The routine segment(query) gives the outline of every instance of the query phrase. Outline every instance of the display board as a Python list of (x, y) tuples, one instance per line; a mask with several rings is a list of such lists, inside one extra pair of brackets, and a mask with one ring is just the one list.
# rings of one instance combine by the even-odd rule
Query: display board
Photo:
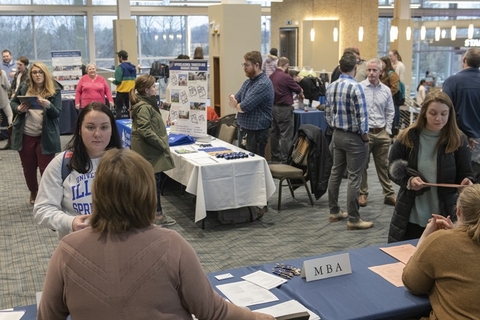
[(82, 71), (81, 67), (82, 65), (81, 54), (81, 50), (68, 50), (64, 51), (51, 51), (52, 60), (53, 74), (53, 78), (63, 85), (63, 89), (62, 93), (74, 93), (77, 84), (79, 80), (82, 76)]
[(171, 104), (170, 113), (171, 132), (186, 134), (196, 137), (207, 137), (207, 117), (208, 87), (208, 64), (207, 60), (174, 60), (170, 62), (170, 76), (169, 80)]

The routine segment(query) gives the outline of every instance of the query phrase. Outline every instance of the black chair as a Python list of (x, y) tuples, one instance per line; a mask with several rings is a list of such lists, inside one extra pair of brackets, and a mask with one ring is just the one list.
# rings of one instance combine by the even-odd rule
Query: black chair
[(283, 182), (286, 181), (293, 199), (295, 198), (294, 191), (297, 187), (304, 186), (312, 206), (314, 205), (314, 200), (307, 184), (308, 178), (308, 165), (307, 160), (310, 147), (307, 138), (301, 136), (295, 143), (294, 147), (292, 149), (291, 159), (292, 159), (290, 164), (270, 164), (269, 168), (274, 179), (279, 179), (278, 204), (278, 212), (281, 208), (282, 190)]

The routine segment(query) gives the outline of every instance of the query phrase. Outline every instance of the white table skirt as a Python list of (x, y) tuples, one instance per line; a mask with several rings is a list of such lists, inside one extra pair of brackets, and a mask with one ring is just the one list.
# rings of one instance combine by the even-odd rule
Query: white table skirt
[[(180, 155), (174, 151), (177, 149), (199, 147), (195, 145), (172, 147), (171, 151), (177, 168), (164, 172), (171, 178), (186, 186), (186, 191), (197, 196), (196, 202), (195, 223), (206, 217), (206, 211), (216, 211), (251, 206), (264, 207), (276, 188), (266, 160), (262, 157), (257, 155), (242, 159), (228, 160), (213, 157), (204, 152), (185, 154)], [(244, 150), (217, 139), (211, 142), (213, 147), (226, 147), (236, 152)]]

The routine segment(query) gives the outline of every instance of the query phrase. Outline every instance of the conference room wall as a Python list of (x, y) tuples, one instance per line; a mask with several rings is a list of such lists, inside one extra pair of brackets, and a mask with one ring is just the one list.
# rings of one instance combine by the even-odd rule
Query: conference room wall
[[(302, 21), (309, 20), (329, 20), (338, 19), (339, 23), (339, 57), (345, 48), (350, 47), (358, 47), (363, 58), (368, 59), (373, 57), (377, 57), (378, 39), (378, 18), (379, 12), (377, 0), (364, 0), (360, 1), (340, 0), (306, 1), (288, 0), (283, 0), (283, 2), (278, 2), (272, 3), (271, 10), (272, 23), (271, 36), (271, 43), (274, 48), (279, 46), (279, 28), (290, 26), (298, 27), (299, 32), (298, 41), (298, 48), (299, 66), (303, 66), (303, 51), (306, 46), (303, 39), (310, 37), (304, 37), (305, 33), (310, 33), (310, 30), (304, 30)], [(316, 52), (314, 53), (318, 58), (312, 63), (315, 70), (323, 70), (332, 71), (338, 63), (329, 62), (322, 65), (322, 58), (323, 52)], [(362, 25), (364, 29), (364, 38), (363, 42), (359, 42), (358, 37), (358, 28)], [(333, 29), (329, 30), (322, 29), (320, 32), (330, 34), (333, 39)], [(325, 45), (323, 50), (332, 50), (330, 46)], [(291, 25), (286, 23), (291, 22)]]

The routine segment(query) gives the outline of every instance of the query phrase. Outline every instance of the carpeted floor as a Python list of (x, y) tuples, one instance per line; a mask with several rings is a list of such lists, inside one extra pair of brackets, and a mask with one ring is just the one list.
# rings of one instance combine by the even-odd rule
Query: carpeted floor
[[(360, 231), (346, 231), (346, 221), (328, 223), (328, 203), (326, 195), (316, 201), (314, 207), (310, 206), (306, 192), (300, 188), (296, 193), (296, 199), (291, 198), (288, 190), (284, 190), (281, 212), (277, 212), (277, 193), (272, 196), (269, 203), (269, 211), (261, 221), (232, 225), (221, 225), (217, 219), (217, 213), (208, 213), (205, 230), (193, 222), (194, 216), (195, 199), (193, 195), (182, 194), (180, 186), (171, 180), (167, 182), (162, 200), (162, 205), (165, 212), (177, 220), (177, 224), (170, 228), (180, 233), (195, 249), (206, 272), (309, 256), (367, 246), (386, 242), (389, 223), (394, 208), (383, 204), (383, 195), (373, 166), (369, 168), (370, 192), (368, 206), (360, 210), (363, 219), (374, 221), (375, 225), (372, 229)], [(35, 224), (32, 217), (32, 207), (29, 203), (29, 192), (26, 186), (19, 157), (17, 151), (0, 151), (0, 191), (0, 309), (35, 303), (35, 293), (42, 290), (44, 278), (49, 259), (58, 242), (56, 235), (51, 230)], [(345, 206), (347, 180), (343, 179), (340, 195), (341, 204)], [(71, 136), (62, 136), (62, 144), (66, 143)], [(0, 147), (4, 146), (6, 142), (2, 140)]]

